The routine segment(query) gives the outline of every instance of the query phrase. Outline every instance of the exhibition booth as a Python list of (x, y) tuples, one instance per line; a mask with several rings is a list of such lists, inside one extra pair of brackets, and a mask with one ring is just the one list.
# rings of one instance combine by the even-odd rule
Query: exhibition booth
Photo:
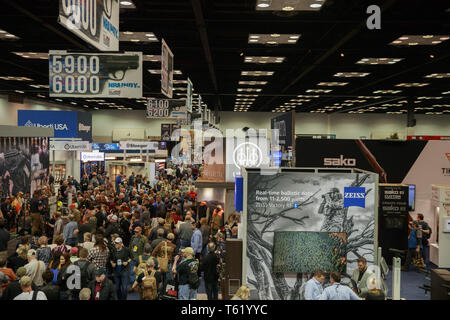
[(53, 128), (36, 128), (32, 127), (22, 128), (11, 126), (0, 126), (0, 188), (1, 198), (17, 194), (20, 192), (33, 194), (34, 190), (38, 189), (48, 182), (49, 172), (49, 138), (55, 134)]
[(268, 300), (304, 300), (304, 284), (318, 268), (328, 272), (339, 271), (344, 275), (344, 282), (349, 283), (349, 277), (357, 267), (357, 257), (365, 257), (369, 264), (378, 264), (378, 236), (376, 231), (378, 227), (378, 174), (358, 169), (283, 168), (273, 170), (271, 174), (258, 169), (244, 169), (243, 176), (244, 181), (243, 214), (245, 221), (243, 225), (242, 282), (247, 284), (251, 289), (251, 299)]

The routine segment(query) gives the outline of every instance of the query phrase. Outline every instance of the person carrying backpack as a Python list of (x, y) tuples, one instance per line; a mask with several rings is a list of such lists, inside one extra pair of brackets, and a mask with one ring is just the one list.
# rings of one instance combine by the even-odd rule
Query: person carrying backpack
[(159, 292), (162, 282), (162, 278), (160, 273), (155, 270), (155, 264), (154, 259), (148, 259), (146, 263), (146, 267), (142, 273), (137, 277), (132, 287), (134, 289), (138, 288), (141, 295), (141, 300), (155, 300), (158, 298)]
[(95, 275), (96, 267), (91, 263), (87, 260), (88, 254), (88, 250), (85, 248), (81, 248), (79, 252), (79, 259), (73, 264), (80, 268), (80, 273), (81, 277), (80, 284), (80, 289), (75, 289), (71, 290), (72, 299), (74, 300), (78, 299), (80, 290), (83, 288), (87, 288), (91, 281), (95, 280)]
[(187, 247), (181, 250), (182, 254), (182, 260), (179, 264), (180, 257), (178, 254), (175, 258), (174, 266), (172, 271), (178, 275), (179, 288), (178, 289), (178, 295), (179, 300), (193, 300), (197, 299), (197, 291), (200, 284), (200, 280), (198, 274), (199, 264), (198, 260), (194, 258), (195, 252), (191, 247)]
[(132, 237), (130, 241), (129, 248), (131, 256), (132, 259), (130, 269), (131, 267), (130, 278), (130, 284), (133, 284), (135, 280), (135, 274), (134, 269), (141, 261), (136, 264), (136, 263), (139, 259), (139, 257), (143, 255), (145, 246), (148, 242), (146, 237), (142, 235), (142, 227), (138, 226), (134, 228), (134, 233), (135, 233)]
[[(137, 277), (142, 274), (147, 267), (146, 268), (146, 263), (151, 257), (153, 260), (157, 260), (152, 257), (152, 252), (150, 244), (147, 243), (144, 248), (144, 253), (137, 258), (134, 262), (135, 267), (134, 268), (135, 277)], [(155, 261), (156, 265), (156, 270), (159, 267)]]

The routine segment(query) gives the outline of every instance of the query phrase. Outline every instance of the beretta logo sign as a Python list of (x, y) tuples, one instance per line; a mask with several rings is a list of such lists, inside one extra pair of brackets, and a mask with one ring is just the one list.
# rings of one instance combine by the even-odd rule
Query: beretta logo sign
[(344, 190), (344, 208), (351, 207), (360, 207), (365, 208), (365, 187), (345, 187)]
[[(444, 168), (446, 167), (442, 168), (442, 174), (445, 176), (450, 176), (450, 168)], [(446, 153), (446, 155), (445, 153), (446, 157), (450, 163), (450, 153)]]

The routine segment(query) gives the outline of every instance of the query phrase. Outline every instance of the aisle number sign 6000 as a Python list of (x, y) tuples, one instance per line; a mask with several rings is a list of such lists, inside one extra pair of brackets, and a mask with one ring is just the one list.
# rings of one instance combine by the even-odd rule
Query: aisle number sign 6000
[(77, 53), (68, 53), (65, 51), (50, 51), (49, 56), (49, 92), (51, 97), (86, 97), (137, 98), (142, 98), (142, 53), (138, 52), (126, 52), (122, 54), (115, 54), (107, 53), (103, 54)]
[(162, 99), (158, 100), (154, 99), (149, 99), (147, 105), (146, 118), (155, 118), (178, 119), (185, 119), (187, 115), (187, 109), (186, 105), (187, 101), (183, 99)]

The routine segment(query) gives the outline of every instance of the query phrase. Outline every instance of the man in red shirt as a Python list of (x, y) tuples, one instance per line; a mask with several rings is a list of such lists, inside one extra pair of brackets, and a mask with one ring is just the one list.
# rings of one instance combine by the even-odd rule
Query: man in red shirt
[(114, 285), (111, 280), (107, 279), (106, 274), (106, 270), (102, 269), (97, 269), (95, 279), (90, 283), (90, 287), (92, 295), (91, 296), (91, 300), (117, 300), (117, 298)]
[(197, 201), (196, 200), (197, 194), (194, 190), (194, 187), (191, 187), (189, 194), (189, 199), (193, 202)]

